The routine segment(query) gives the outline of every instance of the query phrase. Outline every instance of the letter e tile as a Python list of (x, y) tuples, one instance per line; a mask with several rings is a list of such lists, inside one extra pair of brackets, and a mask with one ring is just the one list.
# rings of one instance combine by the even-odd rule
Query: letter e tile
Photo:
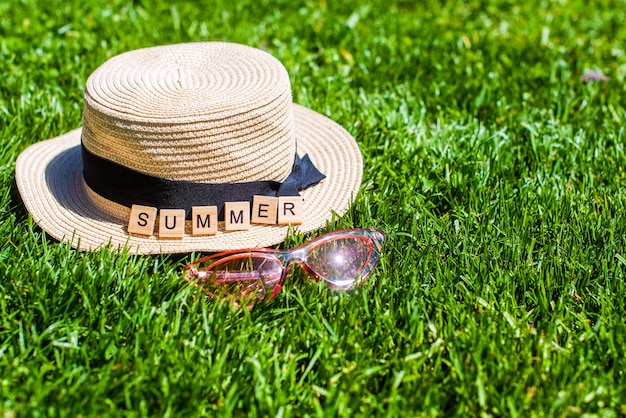
[(253, 202), (251, 222), (257, 224), (276, 224), (277, 220), (277, 212), (278, 198), (269, 196), (254, 196)]

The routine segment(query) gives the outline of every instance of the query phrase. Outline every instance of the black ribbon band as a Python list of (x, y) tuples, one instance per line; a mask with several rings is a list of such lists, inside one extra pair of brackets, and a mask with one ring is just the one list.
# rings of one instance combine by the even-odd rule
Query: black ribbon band
[(164, 209), (185, 209), (186, 218), (190, 219), (192, 206), (218, 206), (218, 220), (223, 220), (224, 202), (252, 201), (254, 195), (269, 196), (299, 196), (299, 191), (316, 184), (326, 177), (313, 164), (307, 154), (301, 158), (296, 154), (291, 173), (283, 183), (275, 181), (261, 181), (230, 183), (201, 183), (186, 181), (169, 180), (140, 173), (121, 165), (94, 155), (82, 145), (83, 171), (84, 180), (89, 187), (100, 196), (129, 208), (134, 204), (142, 205)]

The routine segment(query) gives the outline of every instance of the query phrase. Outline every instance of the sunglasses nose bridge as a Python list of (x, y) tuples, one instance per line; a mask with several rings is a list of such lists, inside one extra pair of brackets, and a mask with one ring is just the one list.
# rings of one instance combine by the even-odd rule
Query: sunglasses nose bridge
[(300, 264), (304, 263), (304, 262), (306, 258), (306, 248), (299, 248), (301, 249), (296, 249), (289, 253), (289, 263), (295, 263)]
[(280, 261), (283, 265), (283, 274), (282, 281), (284, 281), (290, 269), (292, 264), (297, 264), (301, 265), (305, 264), (306, 258), (306, 248), (296, 249), (284, 253), (279, 256)]

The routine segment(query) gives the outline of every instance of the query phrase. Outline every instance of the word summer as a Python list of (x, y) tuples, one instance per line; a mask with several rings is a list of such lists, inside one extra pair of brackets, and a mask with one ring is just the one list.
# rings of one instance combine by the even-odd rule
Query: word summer
[[(139, 205), (132, 205), (128, 227), (128, 233), (133, 235), (150, 236), (154, 235), (157, 227), (156, 235), (160, 238), (171, 239), (182, 239), (186, 233), (194, 236), (213, 235), (217, 234), (218, 228), (218, 213), (217, 206), (196, 206), (191, 209), (191, 221), (185, 221), (186, 214), (184, 209), (158, 209), (154, 207)], [(224, 215), (223, 230), (228, 231), (239, 231), (248, 230), (252, 224), (278, 225), (301, 224), (303, 216), (303, 198), (299, 196), (278, 197), (260, 196), (254, 196), (251, 211), (250, 202), (224, 202)]]

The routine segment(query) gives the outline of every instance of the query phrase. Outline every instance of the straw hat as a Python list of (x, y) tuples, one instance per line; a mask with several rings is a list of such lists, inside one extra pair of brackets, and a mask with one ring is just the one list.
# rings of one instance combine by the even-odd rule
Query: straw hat
[[(286, 239), (287, 225), (251, 225), (248, 230), (226, 232), (221, 222), (216, 235), (191, 236), (189, 219), (183, 238), (174, 239), (128, 234), (130, 207), (136, 196), (120, 186), (128, 174), (131, 184), (138, 178), (157, 182), (157, 187), (222, 185), (229, 193), (242, 185), (259, 182), (278, 186), (290, 176), (296, 157), (306, 155), (326, 178), (301, 191), (304, 203), (302, 224), (294, 226), (301, 232), (312, 231), (324, 225), (334, 212), (344, 214), (360, 185), (362, 174), (362, 158), (357, 144), (346, 130), (323, 115), (293, 103), (288, 73), (280, 62), (266, 52), (239, 44), (208, 42), (153, 47), (127, 52), (109, 59), (90, 76), (86, 85), (82, 127), (55, 138), (35, 143), (22, 152), (16, 161), (16, 181), (25, 206), (39, 226), (51, 236), (81, 250), (95, 250), (104, 245), (117, 249), (127, 246), (137, 253), (175, 253), (195, 251), (214, 251), (275, 245)], [(168, 209), (185, 206), (186, 202), (173, 202)], [(210, 203), (222, 196), (206, 196)], [(196, 196), (194, 206), (205, 197)], [(187, 195), (174, 192), (174, 198)]]

